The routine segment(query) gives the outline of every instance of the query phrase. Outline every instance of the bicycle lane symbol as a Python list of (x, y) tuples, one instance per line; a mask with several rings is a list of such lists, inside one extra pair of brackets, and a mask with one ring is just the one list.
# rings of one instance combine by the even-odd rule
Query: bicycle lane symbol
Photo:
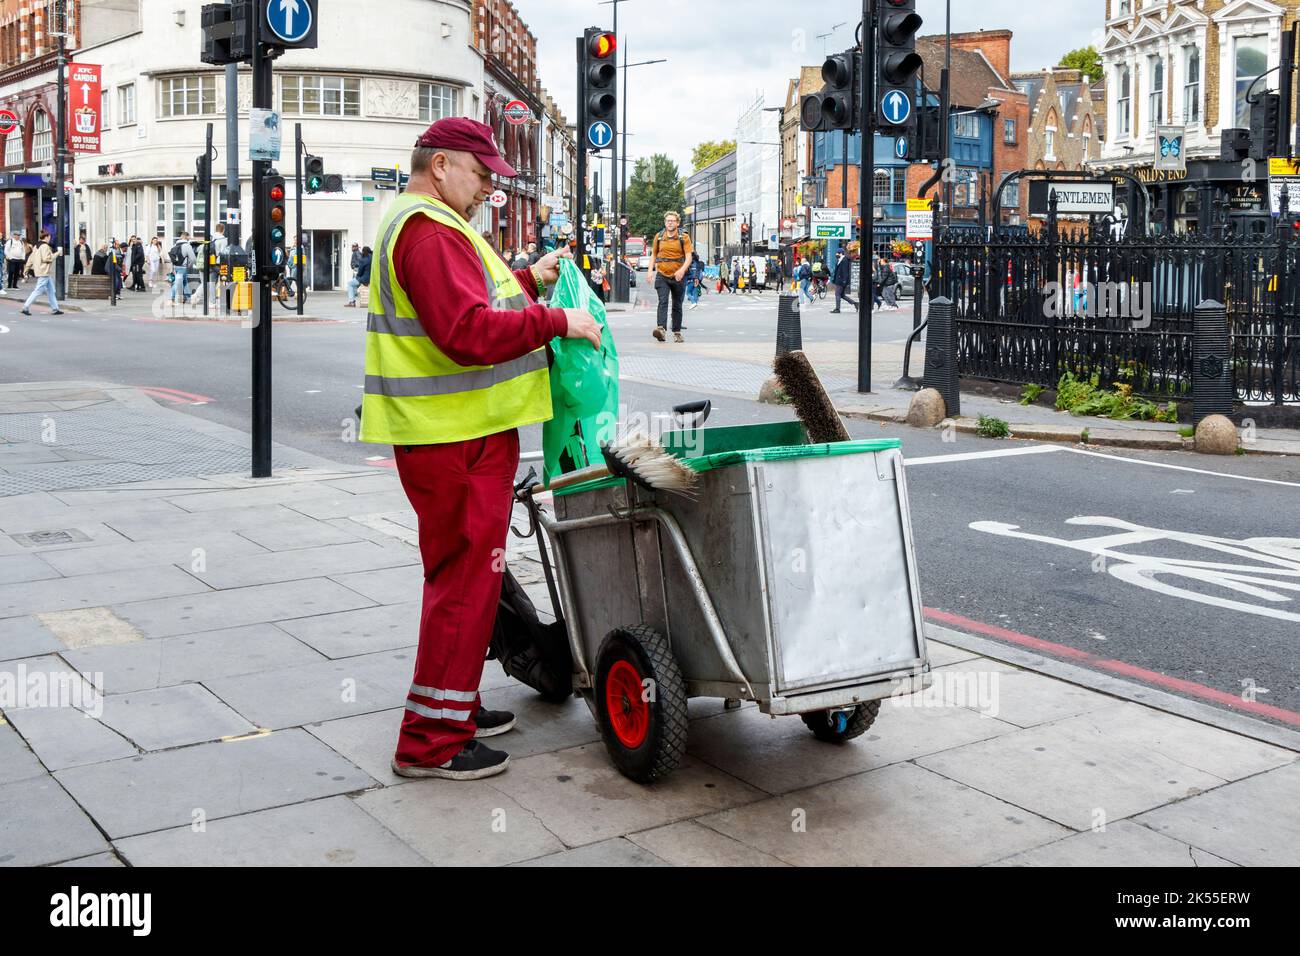
[[(971, 522), (970, 529), (994, 535), (1053, 545), (1104, 558), (1107, 572), (1118, 580), (1162, 594), (1217, 607), (1287, 621), (1300, 622), (1300, 607), (1294, 595), (1300, 595), (1300, 538), (1250, 538), (1238, 540), (1148, 527), (1101, 515), (1067, 518), (1068, 525), (1117, 529), (1117, 533), (1073, 540), (1023, 532), (1015, 525), (993, 521)], [(1252, 562), (1245, 564), (1168, 558), (1119, 550), (1156, 541), (1174, 541)], [(1161, 579), (1179, 577), (1223, 588), (1268, 604), (1286, 604), (1288, 608), (1247, 603), (1188, 590)]]

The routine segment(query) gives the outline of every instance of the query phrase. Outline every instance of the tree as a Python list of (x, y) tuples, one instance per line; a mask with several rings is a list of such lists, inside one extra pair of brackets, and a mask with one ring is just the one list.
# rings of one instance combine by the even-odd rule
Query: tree
[(664, 212), (674, 210), (684, 217), (682, 209), (685, 202), (684, 183), (674, 162), (665, 154), (657, 153), (650, 159), (637, 160), (627, 189), (625, 210), (628, 220), (628, 235), (650, 237), (662, 229)]
[(698, 144), (693, 150), (693, 171), (697, 172), (736, 149), (736, 140), (725, 140), (723, 141), (708, 141)]
[(1099, 54), (1093, 45), (1071, 51), (1064, 55), (1059, 64), (1060, 68), (1073, 69), (1078, 69), (1090, 82), (1095, 84), (1102, 79), (1103, 71)]

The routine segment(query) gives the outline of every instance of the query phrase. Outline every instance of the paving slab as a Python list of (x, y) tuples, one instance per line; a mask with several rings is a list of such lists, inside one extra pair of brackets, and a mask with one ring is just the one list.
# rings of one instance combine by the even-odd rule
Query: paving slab
[(73, 867), (96, 868), (121, 868), (125, 866), (119, 858), (112, 853), (102, 853), (83, 857), (57, 864), (54, 866), (69, 868)]
[(30, 545), (19, 545), (10, 537), (0, 537), (0, 543), (13, 546), (16, 552), (45, 555), (51, 553), (124, 543), (129, 543), (129, 539), (116, 530), (101, 522), (79, 522), (74, 525), (54, 522), (50, 528), (31, 530), (55, 530), (77, 532), (72, 541)]
[(333, 574), (330, 579), (370, 599), (375, 603), (384, 605), (404, 603), (421, 598), (425, 578), (421, 564), (417, 563), (408, 566), (348, 574)]
[(421, 608), (420, 601), (414, 601), (286, 621), (278, 625), (285, 631), (328, 658), (343, 658), (389, 649), (413, 646), (418, 643)]
[(363, 495), (386, 492), (393, 490), (401, 490), (400, 482), (395, 474), (370, 474), (357, 477), (345, 478), (327, 481), (326, 484), (330, 487), (357, 495)]
[(136, 542), (45, 553), (41, 559), (67, 577), (95, 573), (111, 568), (118, 571), (172, 565), (193, 571), (204, 565), (208, 567), (218, 566), (246, 555), (265, 553), (265, 549), (232, 532), (210, 532), (198, 536), (175, 540)]
[(979, 655), (947, 644), (927, 639), (926, 645), (932, 669), (966, 660), (976, 659)]
[(34, 615), (21, 615), (23, 616), (0, 619), (0, 661), (5, 661), (35, 656), (61, 650), (63, 645)]
[(1121, 820), (1101, 830), (1087, 831), (1013, 856), (990, 865), (1001, 867), (1062, 867), (1066, 866), (1113, 867), (1229, 867), (1233, 864), (1209, 852), (1162, 835), (1147, 827), (1130, 820)]
[(343, 498), (314, 498), (286, 503), (294, 510), (311, 517), (323, 520), (410, 510), (409, 500), (399, 486), (368, 494), (353, 494)]
[(104, 852), (111, 848), (87, 816), (51, 776), (44, 775), (0, 785), (0, 866), (32, 866), (49, 864)]
[(427, 861), (344, 795), (210, 821), (201, 831), (189, 826), (116, 840), (117, 851), (133, 866), (179, 866), (262, 867), (297, 866), (334, 867), (387, 866), (427, 866)]
[(113, 610), (136, 626), (149, 638), (167, 637), (355, 609), (374, 603), (354, 592), (325, 578), (255, 586), (183, 597), (122, 604)]
[(524, 867), (661, 867), (670, 865), (646, 849), (623, 838), (616, 838), (534, 859), (514, 865)]
[[(504, 749), (515, 759), (561, 750), (584, 744), (598, 743), (601, 739), (600, 731), (587, 705), (580, 699), (571, 697), (558, 704), (548, 703), (534, 690), (510, 678), (506, 686), (481, 691), (481, 701), (489, 709), (503, 709), (516, 713), (516, 727), (506, 734), (493, 738), (489, 743), (497, 749)], [(491, 669), (500, 669), (490, 661)]]
[(0, 716), (0, 786), (16, 781), (45, 775), (46, 770), (24, 740), (6, 718)]
[(47, 769), (52, 772), (73, 767), (136, 756), (139, 750), (113, 729), (87, 713), (72, 707), (34, 707), (10, 711), (10, 720)]
[(109, 645), (120, 645), (140, 642), (144, 639), (142, 634), (128, 622), (119, 617), (108, 607), (93, 607), (38, 613), (36, 617), (56, 638), (62, 647), (70, 650)]
[(760, 791), (688, 756), (677, 770), (648, 788), (621, 775), (611, 763), (602, 744), (591, 744), (511, 761), (508, 772), (492, 779), (492, 784), (538, 816), (544, 825), (570, 847), (588, 844), (754, 801), (763, 797)]
[(1300, 762), (1292, 764), (1227, 785), (1191, 799), (1162, 807), (1137, 817), (1136, 821), (1168, 837), (1190, 843), (1242, 866), (1300, 866)]
[(270, 550), (278, 550), (263, 544), (264, 539), (279, 543), (285, 540), (312, 539), (305, 546), (344, 542), (357, 539), (327, 525), (322, 529), (319, 523), (287, 508), (277, 505), (252, 507), (238, 507), (200, 513), (190, 513), (177, 509), (175, 514), (150, 520), (140, 519), (115, 521), (112, 526), (132, 541), (145, 541), (197, 539), (215, 531), (244, 533), (243, 536)]
[(285, 728), (402, 706), (408, 692), (414, 670), (414, 651), (396, 650), (333, 661), (326, 661), (210, 680), (205, 685), (232, 708), (261, 727)]
[(774, 857), (739, 842), (718, 832), (691, 821), (682, 822), (627, 835), (626, 839), (647, 850), (663, 861), (675, 866), (781, 867), (789, 865)]
[(84, 523), (103, 523), (114, 527), (120, 522), (164, 521), (186, 515), (183, 511), (162, 500), (143, 499), (134, 501), (78, 506), (63, 505), (61, 509), (38, 514), (15, 513), (0, 519), (0, 532), (7, 534), (27, 533), (76, 527)]
[(134, 743), (142, 750), (155, 751), (252, 733), (259, 729), (232, 710), (205, 688), (197, 684), (183, 684), (175, 686), (104, 696), (102, 722)]
[(96, 675), (90, 675), (90, 680), (57, 654), (46, 654), (7, 661), (0, 668), (0, 689), (7, 699), (11, 693), (17, 696), (3, 701), (4, 710), (11, 719), (18, 710), (31, 707), (67, 706), (93, 708), (100, 695), (93, 681)]
[(209, 587), (178, 568), (160, 568), (145, 576), (132, 571), (114, 571), (83, 576), (0, 586), (0, 617), (9, 617), (38, 612), (92, 607), (122, 603), (160, 599), (209, 591)]
[(167, 500), (174, 506), (190, 513), (210, 512), (245, 507), (264, 507), (268, 505), (301, 503), (311, 500), (323, 501), (356, 497), (347, 492), (320, 482), (300, 482), (254, 487), (208, 491), (175, 496)]
[(62, 771), (55, 775), (112, 839), (193, 824), (200, 817), (207, 821), (367, 788), (376, 782), (305, 732), (290, 730), (238, 740), (198, 745)]
[(1224, 782), (1290, 763), (1294, 756), (1290, 752), (1134, 704), (1124, 703), (919, 759), (918, 764), (1080, 831), (1140, 813), (1218, 786)]
[(1038, 816), (909, 763), (902, 763), (700, 818), (696, 822), (796, 866), (967, 866), (983, 864), (1067, 836), (1071, 831)]
[(13, 554), (0, 557), (0, 585), (12, 584), (57, 578), (61, 574), (35, 554)]
[(326, 575), (400, 566), (419, 562), (418, 554), (409, 549), (399, 549), (364, 541), (242, 556), (232, 560), (208, 561), (204, 570), (193, 572), (194, 576), (216, 589), (224, 590), (262, 584), (328, 576)]
[(110, 695), (211, 679), (321, 661), (321, 655), (270, 623), (144, 641), (122, 646), (89, 648), (65, 651), (63, 657), (83, 673), (96, 672), (102, 675), (104, 692)]
[[(560, 851), (566, 848), (536, 816), (486, 781), (454, 781), (428, 779), (411, 781), (409, 785), (373, 790), (356, 797), (356, 804), (431, 863), (441, 866), (503, 865)], [(513, 761), (506, 774), (513, 772)]]
[(754, 707), (745, 707), (691, 723), (687, 750), (696, 757), (768, 793), (784, 793), (932, 753), (1015, 731), (1015, 726), (970, 711), (963, 707), (920, 707), (885, 701), (875, 723), (860, 738), (837, 745), (818, 741), (798, 717), (769, 717)]
[(979, 658), (935, 668), (932, 673), (932, 685), (918, 697), (926, 703), (939, 701), (972, 709), (1018, 727), (1028, 727), (1116, 705), (1116, 698), (985, 658)]
[(400, 777), (392, 772), (390, 764), (395, 751), (404, 710), (400, 705), (394, 708), (314, 723), (306, 724), (303, 729), (317, 738), (385, 786), (395, 786), (411, 782), (413, 778)]
[[(240, 529), (240, 534), (268, 550), (280, 552), (362, 541), (361, 535), (300, 515), (294, 519), (284, 519), (262, 525)], [(287, 513), (298, 514), (285, 509)]]

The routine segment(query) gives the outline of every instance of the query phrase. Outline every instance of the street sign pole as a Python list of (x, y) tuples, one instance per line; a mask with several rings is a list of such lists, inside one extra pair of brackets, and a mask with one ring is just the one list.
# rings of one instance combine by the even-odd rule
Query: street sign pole
[[(65, 152), (67, 143), (66, 78), (66, 33), (67, 17), (66, 0), (58, 0), (56, 28), (59, 32), (57, 60), (57, 94), (55, 150), (55, 225), (54, 248), (60, 250), (60, 254), (56, 257), (54, 282), (60, 298), (66, 297), (66, 266), (67, 244), (65, 222), (68, 217), (68, 204), (64, 187), (65, 171)], [(41, 211), (38, 206), (38, 234)]]
[(871, 392), (873, 297), (870, 280), (873, 267), (874, 225), (868, 164), (869, 155), (874, 166), (875, 99), (874, 86), (876, 70), (875, 55), (876, 29), (874, 0), (862, 0), (862, 18), (863, 68), (861, 72), (860, 105), (860, 121), (861, 139), (859, 181), (859, 207), (863, 234), (860, 239), (858, 302), (859, 306), (858, 391), (865, 394)]
[[(252, 335), (252, 478), (270, 477), (272, 473), (272, 374), (271, 267), (268, 239), (268, 208), (263, 181), (271, 165), (269, 161), (255, 160), (251, 162), (252, 169), (254, 254), (257, 266), (257, 284), (258, 303)], [(272, 86), (272, 60), (259, 36), (252, 45), (252, 108), (271, 109), (273, 105)], [(267, 4), (275, 0), (260, 0)]]
[[(295, 123), (295, 224), (296, 234), (294, 267), (297, 267), (297, 259), (302, 258), (303, 214), (303, 194), (302, 161), (303, 149), (301, 123)], [(296, 311), (298, 316), (303, 316), (305, 281), (302, 270), (296, 272), (297, 282)]]
[(587, 200), (587, 113), (585, 99), (585, 79), (583, 71), (585, 46), (586, 41), (584, 36), (579, 36), (576, 41), (577, 67), (577, 168), (575, 189), (577, 193), (576, 202), (577, 221), (575, 225), (576, 246), (575, 251), (575, 263), (587, 274), (584, 263), (586, 253), (585, 230), (585, 223)]

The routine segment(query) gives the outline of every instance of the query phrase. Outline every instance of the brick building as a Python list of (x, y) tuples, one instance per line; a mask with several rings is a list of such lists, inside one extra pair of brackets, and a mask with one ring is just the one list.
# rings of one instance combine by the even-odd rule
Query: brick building
[[(70, 52), (81, 44), (80, 0), (66, 0), (70, 31), (63, 31), (57, 19), (65, 4), (35, 0), (0, 0), (0, 106), (13, 111), (19, 117), (20, 127), (1, 137), (3, 158), (0, 171), (21, 176), (23, 185), (5, 190), (0, 206), (0, 234), (17, 230), (34, 239), (39, 229), (55, 229), (53, 178), (57, 97), (57, 36), (58, 32), (70, 32), (64, 44)], [(67, 182), (72, 180), (72, 155), (65, 156)]]
[[(1243, 183), (1239, 164), (1219, 162), (1220, 135), (1224, 129), (1249, 127), (1248, 92), (1255, 78), (1278, 65), (1284, 32), (1296, 21), (1300, 0), (1107, 0), (1105, 8), (1105, 39), (1101, 47), (1106, 83), (1107, 134), (1098, 167), (1126, 171), (1147, 184), (1156, 208), (1164, 213), (1162, 228), (1180, 232), (1199, 230), (1203, 202), (1226, 203), (1237, 214), (1251, 214), (1262, 220), (1267, 212), (1267, 197), (1262, 185)], [(1154, 170), (1157, 125), (1185, 128), (1186, 171)], [(1277, 88), (1276, 72), (1255, 87), (1256, 91)]]
[[(482, 121), (491, 126), (504, 156), (520, 175), (513, 179), (498, 179), (497, 185), (507, 196), (507, 203), (499, 209), (486, 208), (482, 214), (486, 220), (480, 226), (501, 249), (518, 248), (539, 238), (538, 218), (541, 207), (541, 119), (545, 111), (544, 95), (538, 78), (536, 39), (509, 0), (475, 0), (473, 19), (473, 44), (484, 60)], [(532, 111), (534, 119), (522, 125), (507, 123), (503, 110), (511, 100), (522, 100)]]
[(1056, 68), (1033, 72), (1011, 74), (1012, 84), (1029, 98), (1032, 112), (1024, 132), (1027, 152), (1026, 166), (1034, 170), (1084, 171), (1100, 157), (1104, 126), (1104, 83), (1098, 91), (1079, 70)]

